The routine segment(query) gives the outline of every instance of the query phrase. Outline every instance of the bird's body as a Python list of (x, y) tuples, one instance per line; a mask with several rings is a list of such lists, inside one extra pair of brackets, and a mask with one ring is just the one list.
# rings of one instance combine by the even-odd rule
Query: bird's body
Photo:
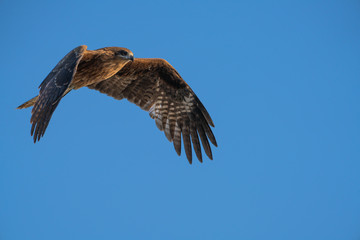
[(169, 141), (173, 142), (176, 151), (180, 156), (181, 150), (181, 136), (182, 136), (187, 157), (191, 164), (192, 158), (191, 141), (200, 162), (202, 158), (199, 137), (206, 153), (211, 160), (212, 154), (208, 139), (217, 147), (215, 138), (209, 126), (214, 126), (210, 116), (201, 102), (175, 69), (166, 61), (162, 59), (134, 59), (132, 52), (126, 48), (111, 47), (94, 50), (86, 50), (86, 46), (80, 46), (71, 51), (61, 60), (40, 85), (40, 94), (18, 107), (19, 109), (33, 106), (31, 121), (32, 125), (31, 133), (34, 137), (34, 143), (41, 138), (44, 134), (53, 112), (63, 97), (72, 90), (86, 87), (99, 91), (119, 100), (125, 98), (147, 111), (155, 121), (158, 128), (164, 132)]
[(87, 50), (81, 60), (78, 66), (76, 73), (72, 82), (69, 87), (74, 89), (78, 89), (109, 78), (118, 72), (128, 61), (118, 57), (114, 54), (118, 51), (124, 50), (124, 48), (111, 47), (113, 48), (105, 48), (93, 51), (94, 50)]

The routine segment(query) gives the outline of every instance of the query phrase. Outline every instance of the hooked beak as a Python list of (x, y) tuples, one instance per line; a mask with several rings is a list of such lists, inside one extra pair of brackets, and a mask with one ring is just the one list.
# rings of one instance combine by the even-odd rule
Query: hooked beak
[(134, 61), (134, 57), (135, 56), (131, 55), (129, 56), (129, 60)]

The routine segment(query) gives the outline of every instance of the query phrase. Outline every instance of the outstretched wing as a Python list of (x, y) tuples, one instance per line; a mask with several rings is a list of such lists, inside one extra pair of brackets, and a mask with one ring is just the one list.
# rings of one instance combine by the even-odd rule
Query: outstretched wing
[(192, 163), (192, 153), (191, 142), (192, 142), (195, 152), (200, 162), (202, 162), (202, 157), (199, 136), (206, 154), (212, 160), (212, 154), (208, 139), (216, 146), (218, 145), (209, 125), (214, 127), (212, 119), (203, 105), (192, 90), (186, 83), (172, 66), (166, 61), (162, 59), (135, 59), (133, 63), (129, 63), (114, 76), (99, 83), (88, 86), (90, 89), (94, 89), (120, 100), (120, 99), (125, 98), (139, 106), (144, 110), (149, 111), (150, 116), (154, 119), (158, 128), (163, 131), (170, 142), (173, 142), (176, 151), (180, 156), (181, 152), (181, 135), (182, 135), (185, 151), (189, 162)]
[(84, 54), (87, 47), (84, 45), (76, 48), (69, 52), (55, 67), (48, 75), (43, 82), (39, 85), (40, 91), (37, 101), (36, 101), (32, 110), (31, 125), (32, 123), (31, 134), (34, 138), (34, 142), (38, 141), (44, 134), (48, 124), (54, 111), (59, 103), (61, 99), (67, 92), (68, 87), (70, 84), (76, 72), (79, 63)]

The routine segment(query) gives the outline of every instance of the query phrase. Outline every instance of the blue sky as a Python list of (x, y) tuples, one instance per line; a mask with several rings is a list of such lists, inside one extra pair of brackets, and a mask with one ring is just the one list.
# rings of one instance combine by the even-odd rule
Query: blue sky
[[(1, 66), (0, 175), (0, 240), (35, 239), (255, 239), (297, 240), (310, 239), (360, 239), (360, 93), (360, 1), (354, 1), (128, 1), (35, 1), (5, 1), (0, 2), (1, 50)], [(214, 161), (204, 158), (204, 163), (195, 162), (189, 165), (184, 154), (178, 158), (173, 148), (148, 114), (125, 100), (117, 101), (90, 89), (81, 89), (66, 96), (55, 112), (43, 140), (34, 145), (30, 134), (30, 110), (14, 110), (17, 106), (37, 94), (37, 87), (48, 73), (69, 50), (84, 43), (92, 50), (110, 45), (130, 48), (136, 57), (163, 57), (173, 65), (201, 99), (213, 118), (219, 147), (213, 149)]]

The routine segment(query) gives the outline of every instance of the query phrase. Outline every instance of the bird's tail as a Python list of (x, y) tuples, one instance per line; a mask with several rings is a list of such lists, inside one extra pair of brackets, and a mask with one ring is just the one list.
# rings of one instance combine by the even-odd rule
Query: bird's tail
[(18, 109), (22, 109), (27, 108), (33, 106), (38, 99), (39, 96), (37, 96), (29, 100), (21, 105), (16, 108)]

